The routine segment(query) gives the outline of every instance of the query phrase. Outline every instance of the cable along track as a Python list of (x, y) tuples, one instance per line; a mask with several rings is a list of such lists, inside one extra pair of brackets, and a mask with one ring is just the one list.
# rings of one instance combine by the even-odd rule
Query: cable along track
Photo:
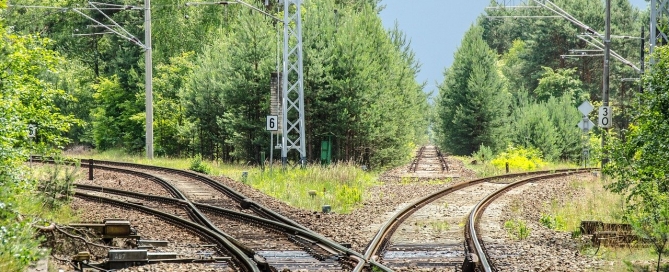
[[(480, 199), (506, 185), (509, 179), (553, 173), (560, 173), (571, 172), (576, 169), (565, 169), (561, 170), (540, 171), (510, 174), (478, 179), (458, 183), (420, 199), (400, 209), (382, 225), (363, 253), (365, 259), (378, 261), (391, 268), (400, 269), (404, 268), (415, 269), (442, 269), (447, 266), (454, 269), (461, 264), (465, 256), (465, 252), (462, 246), (464, 239), (462, 235), (464, 230), (460, 227), (460, 223)], [(438, 222), (448, 216), (455, 218), (455, 222), (448, 223), (445, 231), (442, 230), (441, 237), (429, 237), (422, 243), (409, 243), (403, 242), (395, 243), (394, 236), (398, 230), (411, 229), (404, 223), (428, 205), (444, 207), (443, 204), (433, 205), (439, 201), (445, 201), (448, 205), (446, 212), (436, 216), (431, 216)], [(444, 197), (453, 194), (463, 194), (467, 203), (450, 204)], [(453, 215), (450, 207), (460, 209), (459, 214)], [(445, 241), (444, 232), (451, 236), (452, 242)], [(427, 243), (427, 241), (440, 240), (440, 243)], [(470, 195), (475, 192), (481, 197), (477, 198)], [(452, 226), (459, 230), (453, 232)], [(422, 230), (430, 224), (424, 224)], [(482, 187), (484, 184), (488, 189)]]
[(488, 272), (495, 271), (499, 271), (492, 261), (483, 243), (482, 237), (480, 234), (480, 219), (488, 206), (496, 199), (513, 189), (531, 182), (583, 173), (593, 170), (593, 169), (576, 169), (571, 171), (547, 174), (528, 178), (514, 182), (495, 192), (482, 199), (472, 210), (467, 219), (465, 227), (465, 244), (468, 254), (467, 259), (462, 266), (468, 269)]

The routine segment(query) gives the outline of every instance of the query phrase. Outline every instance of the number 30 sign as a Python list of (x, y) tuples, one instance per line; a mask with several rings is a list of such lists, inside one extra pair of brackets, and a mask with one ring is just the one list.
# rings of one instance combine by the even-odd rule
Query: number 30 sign
[(609, 106), (601, 106), (599, 109), (599, 127), (606, 128), (610, 128), (611, 126), (612, 120), (612, 116), (611, 107)]

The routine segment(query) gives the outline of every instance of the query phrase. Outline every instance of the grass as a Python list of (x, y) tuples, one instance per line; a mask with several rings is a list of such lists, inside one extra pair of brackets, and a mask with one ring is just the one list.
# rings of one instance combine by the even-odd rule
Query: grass
[(66, 174), (65, 169), (61, 168), (56, 172), (54, 166), (48, 165), (33, 164), (20, 184), (16, 186), (3, 186), (0, 201), (0, 271), (24, 271), (26, 266), (48, 253), (39, 247), (42, 240), (36, 230), (35, 226), (45, 226), (51, 223), (66, 224), (77, 219), (74, 215), (66, 201), (60, 202), (56, 205), (48, 201), (46, 195), (39, 192), (38, 181), (61, 179)]
[(257, 170), (249, 173), (246, 183), (273, 197), (280, 199), (292, 206), (314, 211), (320, 211), (323, 205), (330, 205), (334, 213), (349, 213), (362, 203), (365, 192), (372, 186), (376, 185), (376, 175), (363, 171), (354, 164), (345, 163), (343, 164), (334, 164), (326, 167), (312, 166), (302, 169), (296, 169), (285, 171), (278, 170), (261, 172)]
[[(311, 165), (304, 169), (296, 168), (283, 171), (280, 166), (274, 166), (271, 172), (268, 168), (264, 171), (258, 167), (239, 165), (226, 164), (216, 161), (198, 160), (198, 158), (191, 159), (156, 157), (151, 160), (138, 155), (129, 155), (117, 150), (111, 150), (100, 153), (93, 153), (86, 155), (73, 155), (72, 157), (86, 159), (91, 158), (101, 160), (119, 161), (167, 167), (179, 169), (191, 169), (195, 164), (199, 168), (206, 168), (210, 175), (225, 176), (237, 181), (245, 183), (259, 190), (292, 206), (313, 211), (321, 211), (323, 205), (330, 205), (333, 213), (349, 213), (361, 203), (368, 188), (377, 184), (377, 174), (361, 170), (359, 166), (351, 163), (334, 164), (326, 167)], [(242, 176), (245, 171), (248, 177)], [(308, 193), (313, 190), (313, 196)]]
[[(562, 201), (554, 199), (546, 206), (546, 213), (541, 216), (540, 223), (545, 226), (550, 225), (557, 230), (579, 233), (580, 222), (584, 220), (594, 220), (609, 223), (623, 223), (622, 217), (623, 199), (621, 195), (612, 193), (603, 188), (607, 182), (598, 177), (576, 179), (569, 182), (569, 196)], [(607, 271), (654, 271), (657, 254), (647, 247), (635, 247), (619, 248), (602, 246), (598, 248), (587, 245), (583, 245), (581, 253), (585, 255), (592, 256), (613, 263), (613, 268)], [(666, 259), (664, 255), (662, 263), (666, 263)], [(576, 195), (571, 192), (582, 192)], [(644, 269), (647, 265), (650, 269)]]

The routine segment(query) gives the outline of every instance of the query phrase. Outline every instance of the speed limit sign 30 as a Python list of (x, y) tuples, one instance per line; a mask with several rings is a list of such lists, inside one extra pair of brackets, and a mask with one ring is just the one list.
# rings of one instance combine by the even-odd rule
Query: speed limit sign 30
[(612, 119), (612, 114), (611, 107), (609, 106), (601, 106), (599, 109), (599, 127), (604, 128), (609, 128), (611, 127)]

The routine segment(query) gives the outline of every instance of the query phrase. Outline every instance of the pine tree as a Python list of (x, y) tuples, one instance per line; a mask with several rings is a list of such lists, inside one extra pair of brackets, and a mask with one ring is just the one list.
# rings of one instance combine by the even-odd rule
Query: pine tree
[(473, 152), (482, 144), (491, 148), (495, 151), (503, 148), (506, 143), (505, 122), (507, 116), (510, 97), (504, 89), (496, 68), (496, 55), (482, 39), (482, 28), (473, 25), (464, 36), (461, 47), (456, 51), (453, 65), (445, 73), (444, 82), (439, 86), (440, 94), (440, 102), (438, 106), (439, 122), (439, 141), (442, 148), (454, 154), (461, 155), (467, 155)]

